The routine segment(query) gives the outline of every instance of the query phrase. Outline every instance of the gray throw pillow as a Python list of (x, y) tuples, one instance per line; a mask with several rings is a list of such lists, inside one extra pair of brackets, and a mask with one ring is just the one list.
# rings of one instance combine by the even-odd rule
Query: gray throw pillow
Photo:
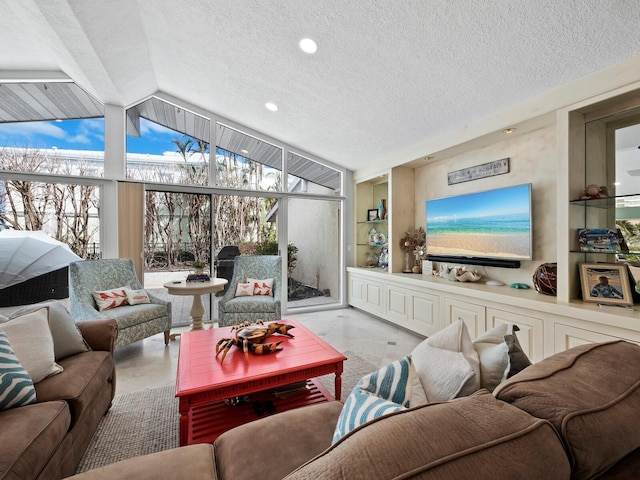
[(67, 308), (60, 302), (56, 301), (47, 301), (23, 307), (11, 315), (10, 319), (14, 319), (44, 307), (49, 306), (49, 327), (53, 338), (55, 359), (56, 361), (78, 353), (89, 351), (90, 349), (84, 340), (81, 333), (77, 327)]
[(508, 347), (510, 362), (510, 369), (507, 378), (510, 378), (525, 368), (532, 364), (531, 362), (523, 350), (515, 333), (520, 329), (515, 324), (513, 327), (513, 334), (503, 336)]

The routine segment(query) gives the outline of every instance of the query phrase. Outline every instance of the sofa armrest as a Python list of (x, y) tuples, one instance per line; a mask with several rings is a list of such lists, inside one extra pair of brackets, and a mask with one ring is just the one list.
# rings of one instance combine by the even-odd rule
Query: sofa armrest
[(76, 323), (84, 339), (91, 348), (96, 351), (107, 351), (113, 353), (115, 342), (118, 336), (118, 325), (115, 319), (107, 319), (105, 320), (96, 320), (80, 322)]
[(286, 411), (245, 424), (223, 433), (214, 441), (214, 455), (218, 480), (253, 480), (261, 478), (273, 478), (281, 479), (306, 462), (328, 448), (331, 444), (336, 423), (342, 409), (343, 404), (337, 400)]

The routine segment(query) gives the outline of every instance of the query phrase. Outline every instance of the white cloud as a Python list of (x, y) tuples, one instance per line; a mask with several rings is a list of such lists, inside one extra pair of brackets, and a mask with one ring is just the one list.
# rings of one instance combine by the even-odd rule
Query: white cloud
[(53, 123), (49, 122), (22, 122), (20, 123), (10, 123), (0, 124), (0, 133), (4, 136), (17, 136), (29, 138), (35, 138), (42, 135), (60, 139), (65, 138), (67, 134), (64, 130)]
[(164, 135), (169, 135), (174, 137), (180, 133), (154, 122), (152, 122), (144, 118), (140, 118), (140, 125), (141, 135), (152, 134), (154, 133)]

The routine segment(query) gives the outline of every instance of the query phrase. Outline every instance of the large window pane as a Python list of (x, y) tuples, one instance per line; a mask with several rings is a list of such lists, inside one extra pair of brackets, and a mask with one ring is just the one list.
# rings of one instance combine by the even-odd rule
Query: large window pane
[(0, 169), (18, 172), (28, 172), (67, 176), (81, 176), (102, 177), (104, 173), (104, 119), (87, 119), (0, 124), (0, 162)]
[(219, 123), (216, 127), (216, 138), (217, 146), (216, 150), (215, 181), (216, 186), (248, 190), (277, 191), (282, 190), (282, 152), (281, 148), (260, 140), (252, 136)]
[(289, 250), (295, 249), (296, 262), (289, 261), (289, 277), (288, 308), (305, 307), (327, 304), (338, 303), (340, 295), (340, 202), (336, 201), (296, 198), (289, 198), (288, 228)]
[[(161, 126), (155, 125), (154, 129), (148, 128), (144, 130), (155, 132), (150, 137), (148, 142), (140, 143), (134, 142), (128, 137), (127, 144), (127, 178), (157, 183), (166, 183), (205, 186), (209, 184), (209, 145), (206, 143)], [(144, 152), (132, 153), (132, 143), (136, 143), (136, 148), (148, 149)], [(152, 125), (154, 123), (142, 120), (142, 125)]]
[[(161, 287), (166, 282), (176, 280), (184, 280), (189, 272), (193, 269), (194, 262), (201, 262), (206, 265), (205, 270), (210, 271), (211, 265), (211, 196), (207, 194), (192, 194), (161, 191), (146, 191), (146, 200), (144, 257), (145, 271), (145, 286), (152, 289), (153, 293), (172, 302), (173, 325), (189, 324), (190, 318), (188, 314), (191, 306), (192, 298), (188, 296), (168, 296), (165, 289)], [(205, 304), (205, 322), (211, 319), (212, 305), (210, 299)]]
[(214, 225), (213, 234), (214, 249), (217, 251), (221, 248), (228, 245), (234, 245), (239, 247), (243, 254), (277, 254), (277, 212), (273, 207), (278, 203), (275, 198), (265, 197), (234, 195), (215, 195), (214, 202), (213, 221)]
[(67, 244), (80, 258), (98, 258), (100, 254), (99, 189), (96, 185), (83, 185), (60, 183), (46, 183), (4, 178), (0, 177), (0, 229), (9, 229), (34, 231), (41, 230), (53, 238)]
[[(303, 192), (314, 191), (312, 193), (328, 195), (340, 194), (342, 189), (342, 175), (339, 171), (315, 161), (289, 151), (287, 164), (288, 172), (288, 181), (287, 183), (289, 192)], [(309, 191), (308, 184), (313, 184), (313, 188)]]

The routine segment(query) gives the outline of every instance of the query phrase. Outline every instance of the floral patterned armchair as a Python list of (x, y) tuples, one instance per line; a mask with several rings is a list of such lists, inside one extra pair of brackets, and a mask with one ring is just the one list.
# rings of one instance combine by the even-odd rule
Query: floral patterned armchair
[(131, 289), (136, 290), (143, 288), (135, 272), (132, 259), (102, 259), (72, 262), (69, 266), (69, 289), (70, 313), (76, 322), (113, 318), (118, 322), (119, 333), (115, 346), (120, 347), (154, 335), (164, 331), (165, 346), (169, 342), (172, 317), (171, 308), (171, 303), (153, 296), (149, 294), (150, 303), (145, 303), (134, 305), (125, 305), (102, 311), (98, 311), (93, 295), (93, 291), (102, 291), (127, 286)]
[[(278, 256), (268, 255), (246, 256), (242, 255), (235, 257), (233, 275), (226, 293), (220, 298), (218, 306), (219, 322), (220, 326), (234, 325), (244, 321), (254, 322), (259, 319), (269, 321), (281, 319), (281, 298), (282, 258)], [(246, 283), (248, 278), (257, 279), (273, 279), (272, 295), (235, 296), (237, 283)]]

